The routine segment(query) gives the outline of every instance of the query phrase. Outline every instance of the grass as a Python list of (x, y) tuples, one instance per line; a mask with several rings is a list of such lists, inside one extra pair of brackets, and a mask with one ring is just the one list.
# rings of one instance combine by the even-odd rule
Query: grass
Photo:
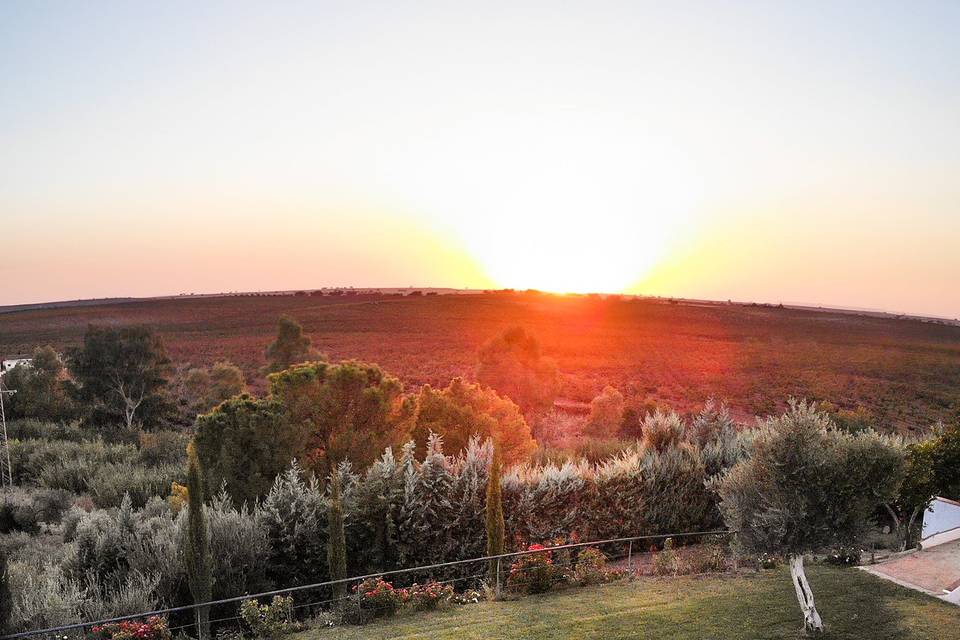
[[(634, 582), (573, 589), (511, 601), (467, 605), (429, 614), (410, 613), (362, 627), (310, 630), (296, 636), (295, 640), (406, 638), (456, 639), (526, 638), (539, 640), (577, 638), (642, 638), (646, 640), (686, 638), (726, 640), (791, 639), (802, 637), (800, 614), (786, 569), (753, 575), (638, 579)], [(818, 566), (807, 570), (827, 631), (821, 638), (850, 640), (909, 639), (960, 639), (960, 608), (882, 580), (858, 570)]]

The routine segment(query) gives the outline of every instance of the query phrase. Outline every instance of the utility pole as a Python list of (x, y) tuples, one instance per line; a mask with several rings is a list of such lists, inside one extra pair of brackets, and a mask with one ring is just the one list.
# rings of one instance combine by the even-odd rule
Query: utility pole
[(0, 442), (0, 480), (5, 488), (13, 488), (12, 471), (12, 466), (5, 419), (5, 411), (3, 403), (4, 398), (4, 394), (14, 395), (17, 390), (7, 390), (3, 389), (3, 379), (0, 375), (0, 423), (2, 423), (2, 442)]

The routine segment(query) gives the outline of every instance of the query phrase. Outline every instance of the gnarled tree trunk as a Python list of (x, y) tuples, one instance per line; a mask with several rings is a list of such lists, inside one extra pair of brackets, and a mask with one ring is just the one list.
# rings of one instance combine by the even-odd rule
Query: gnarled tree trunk
[(823, 624), (815, 605), (813, 594), (805, 575), (802, 555), (798, 554), (790, 556), (790, 570), (797, 596), (804, 618), (804, 629), (823, 631)]

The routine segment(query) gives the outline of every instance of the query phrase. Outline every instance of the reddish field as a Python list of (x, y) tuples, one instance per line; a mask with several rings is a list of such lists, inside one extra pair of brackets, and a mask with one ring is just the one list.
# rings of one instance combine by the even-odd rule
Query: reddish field
[(533, 295), (486, 294), (429, 296), (264, 296), (164, 299), (85, 306), (29, 310), (0, 314), (0, 354), (7, 356), (48, 343), (60, 349), (79, 341), (87, 323), (145, 323), (157, 327), (175, 364), (207, 364), (226, 358), (242, 366), (255, 388), (262, 388), (263, 350), (274, 334), (277, 316), (284, 312), (298, 319), (317, 347), (334, 359), (356, 358), (378, 363), (412, 387), (426, 383), (443, 385), (456, 375), (472, 377), (477, 346), (509, 325), (522, 325), (539, 336), (545, 355), (555, 358), (565, 377), (564, 396), (587, 401), (607, 383), (619, 387), (633, 403), (651, 400), (669, 403), (682, 412), (695, 409), (711, 396), (726, 400), (740, 419), (777, 410), (789, 396), (831, 401), (845, 409), (865, 405), (886, 425), (902, 431), (927, 428), (935, 419), (950, 419), (960, 411), (960, 327), (906, 320), (755, 306), (678, 304), (649, 300), (625, 300)]

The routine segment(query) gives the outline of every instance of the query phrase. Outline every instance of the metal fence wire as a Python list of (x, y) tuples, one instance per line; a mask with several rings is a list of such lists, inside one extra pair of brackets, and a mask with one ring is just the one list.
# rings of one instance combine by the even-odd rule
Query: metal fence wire
[[(293, 604), (292, 610), (314, 616), (323, 611), (338, 611), (351, 615), (354, 608), (358, 622), (371, 618), (389, 607), (375, 607), (363, 602), (359, 586), (368, 579), (422, 575), (428, 577), (450, 575), (450, 570), (465, 570), (466, 575), (456, 576), (434, 581), (438, 583), (478, 588), (492, 577), (492, 587), (499, 592), (509, 582), (511, 588), (526, 587), (531, 581), (520, 573), (516, 578), (510, 575), (511, 566), (516, 559), (537, 554), (550, 554), (554, 559), (551, 566), (572, 571), (575, 565), (571, 551), (588, 547), (605, 547), (611, 550), (605, 554), (609, 562), (625, 562), (625, 571), (632, 572), (635, 561), (643, 550), (636, 542), (716, 536), (725, 537), (736, 533), (725, 530), (709, 531), (672, 533), (604, 539), (548, 547), (385, 571), (227, 598), (92, 621), (26, 631), (0, 636), (0, 640), (12, 640), (35, 637), (65, 638), (84, 634), (93, 627), (160, 616), (195, 613), (205, 606), (210, 611), (223, 611), (224, 605), (237, 604), (244, 601), (299, 594), (306, 596), (305, 601)], [(233, 615), (210, 616), (210, 626), (241, 625), (241, 618), (236, 608)], [(200, 632), (194, 616), (184, 615), (185, 623), (168, 627), (172, 633), (183, 632), (193, 628)], [(347, 596), (333, 598), (334, 586), (347, 585)], [(496, 576), (488, 576), (488, 569), (493, 564)], [(314, 592), (313, 600), (309, 595)]]

